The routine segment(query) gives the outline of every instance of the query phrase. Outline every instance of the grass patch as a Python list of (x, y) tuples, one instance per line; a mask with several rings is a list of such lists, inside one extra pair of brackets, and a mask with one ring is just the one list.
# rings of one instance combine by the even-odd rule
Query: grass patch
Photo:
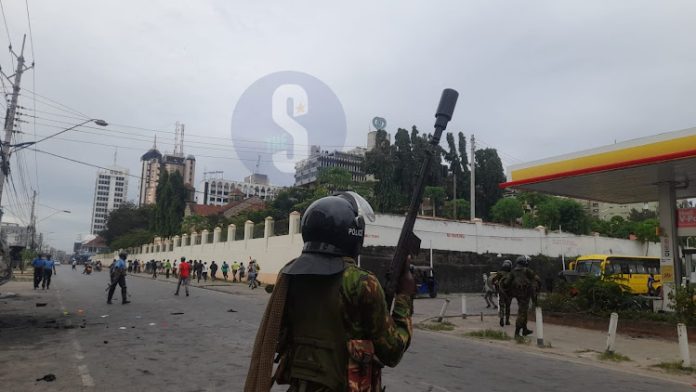
[(514, 337), (516, 345), (517, 344), (521, 344), (528, 345), (531, 343), (531, 339), (523, 336), (516, 336)]
[(596, 352), (595, 350), (587, 349), (581, 349), (583, 350), (578, 350), (574, 351), (574, 353), (579, 354), (583, 354), (587, 353)]
[(506, 332), (489, 329), (485, 330), (481, 330), (469, 332), (464, 334), (464, 336), (480, 338), (484, 339), (501, 340), (506, 341), (512, 339)]
[(438, 323), (422, 323), (416, 324), (416, 327), (420, 329), (428, 330), (433, 331), (451, 331), (455, 329), (454, 323), (453, 325), (452, 323), (445, 321)]
[(630, 361), (632, 360), (628, 357), (624, 355), (615, 352), (605, 351), (606, 352), (600, 354), (598, 358), (601, 360), (607, 361), (620, 362), (626, 361)]
[(651, 366), (662, 369), (672, 374), (690, 375), (696, 373), (696, 368), (692, 367), (686, 367), (682, 366), (681, 362), (664, 362)]

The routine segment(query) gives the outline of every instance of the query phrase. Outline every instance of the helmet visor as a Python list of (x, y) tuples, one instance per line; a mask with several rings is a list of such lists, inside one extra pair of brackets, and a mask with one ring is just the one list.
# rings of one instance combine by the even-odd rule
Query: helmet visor
[(369, 202), (360, 195), (355, 192), (351, 191), (343, 192), (343, 194), (350, 196), (355, 202), (358, 209), (358, 216), (363, 217), (371, 222), (375, 222), (375, 214)]

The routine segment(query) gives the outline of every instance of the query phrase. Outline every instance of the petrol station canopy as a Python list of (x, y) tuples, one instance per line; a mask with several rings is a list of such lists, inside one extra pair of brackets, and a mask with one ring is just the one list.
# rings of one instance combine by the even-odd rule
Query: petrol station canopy
[(501, 187), (540, 192), (577, 198), (623, 204), (658, 200), (658, 184), (669, 182), (673, 183), (677, 199), (696, 197), (696, 127), (683, 130), (670, 132), (648, 137), (635, 139), (602, 147), (508, 167), (509, 181), (500, 185)]

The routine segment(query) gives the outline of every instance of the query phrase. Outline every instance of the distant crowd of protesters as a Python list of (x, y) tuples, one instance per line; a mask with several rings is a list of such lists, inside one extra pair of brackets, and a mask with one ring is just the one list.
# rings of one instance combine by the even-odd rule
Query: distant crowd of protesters
[(186, 260), (174, 260), (173, 262), (168, 259), (164, 260), (151, 260), (146, 262), (138, 259), (127, 261), (127, 271), (130, 273), (140, 273), (151, 274), (153, 279), (157, 278), (158, 274), (164, 274), (166, 279), (169, 279), (171, 274), (175, 279), (184, 278), (179, 276), (181, 273), (181, 263), (187, 263), (186, 275), (185, 279), (195, 279), (199, 284), (202, 278), (207, 283), (209, 276), (212, 282), (221, 278), (219, 272), (222, 276), (222, 280), (227, 281), (231, 279), (232, 282), (245, 282), (244, 277), (250, 289), (254, 289), (260, 286), (257, 277), (261, 268), (257, 262), (250, 257), (246, 267), (243, 262), (239, 263), (236, 260), (229, 264), (224, 260), (220, 266), (215, 261), (211, 261), (210, 266), (207, 262), (192, 259)]

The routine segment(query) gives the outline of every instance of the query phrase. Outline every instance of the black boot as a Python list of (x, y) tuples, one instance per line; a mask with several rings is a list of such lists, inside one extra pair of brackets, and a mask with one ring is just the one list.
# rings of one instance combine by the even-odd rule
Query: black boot
[(504, 319), (502, 318), (500, 318), (500, 326), (503, 327), (504, 327), (505, 323), (504, 324)]
[(124, 286), (121, 291), (122, 291), (122, 304), (127, 304), (131, 302), (127, 299), (127, 290)]
[(506, 318), (505, 325), (511, 325), (510, 320), (509, 322), (509, 317), (507, 320)]
[(515, 331), (514, 335), (517, 339), (517, 337), (521, 337), (520, 333), (521, 329), (520, 327), (515, 327)]
[(110, 286), (109, 289), (108, 293), (107, 304), (112, 304), (112, 298), (115, 290), (115, 286)]
[(533, 333), (533, 331), (528, 329), (527, 328), (526, 326), (522, 328), (522, 332), (523, 336), (527, 336)]

